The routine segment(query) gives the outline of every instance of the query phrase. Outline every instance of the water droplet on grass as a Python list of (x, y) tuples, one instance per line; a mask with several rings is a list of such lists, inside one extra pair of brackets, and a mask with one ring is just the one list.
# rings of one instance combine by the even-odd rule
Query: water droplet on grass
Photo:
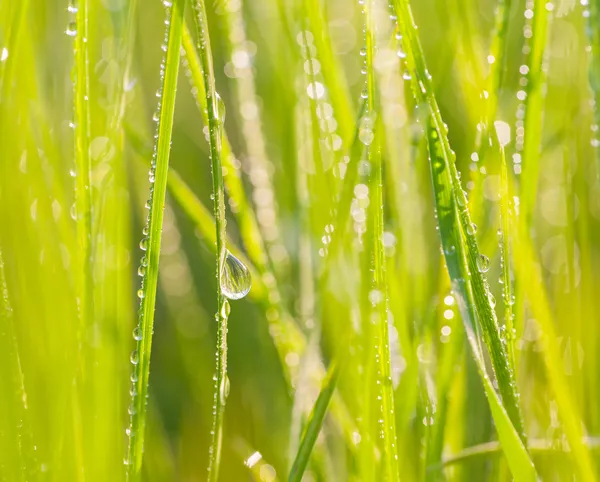
[(76, 22), (71, 22), (67, 27), (67, 28), (65, 31), (66, 35), (70, 36), (71, 37), (75, 37), (77, 34)]
[(142, 332), (141, 327), (137, 326), (136, 326), (133, 331), (133, 336), (134, 340), (139, 341), (142, 339)]
[(137, 365), (139, 362), (139, 356), (137, 350), (133, 350), (131, 353), (130, 357), (130, 361), (133, 365)]
[(490, 261), (488, 257), (482, 254), (480, 254), (477, 260), (477, 264), (478, 270), (482, 273), (486, 273), (490, 268)]
[(220, 386), (220, 394), (222, 399), (226, 399), (229, 394), (230, 390), (230, 383), (229, 379), (227, 375), (225, 375), (225, 376), (222, 380)]
[(251, 287), (251, 276), (249, 270), (241, 261), (228, 251), (225, 261), (223, 271), (221, 275), (221, 290), (223, 295), (227, 298), (233, 300), (241, 299), (247, 295)]

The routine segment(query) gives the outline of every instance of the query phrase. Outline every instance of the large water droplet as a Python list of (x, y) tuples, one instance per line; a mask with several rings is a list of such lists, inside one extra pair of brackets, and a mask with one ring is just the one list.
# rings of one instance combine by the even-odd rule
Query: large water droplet
[(226, 257), (223, 270), (221, 274), (221, 290), (223, 295), (228, 298), (234, 300), (241, 299), (247, 295), (251, 287), (251, 276), (247, 267), (238, 259), (228, 251)]
[(477, 259), (477, 264), (478, 270), (482, 273), (486, 273), (490, 268), (490, 261), (488, 257), (486, 255), (480, 254), (478, 258)]
[(137, 365), (139, 362), (139, 357), (138, 352), (137, 350), (133, 350), (131, 353), (130, 357), (130, 361), (133, 365)]

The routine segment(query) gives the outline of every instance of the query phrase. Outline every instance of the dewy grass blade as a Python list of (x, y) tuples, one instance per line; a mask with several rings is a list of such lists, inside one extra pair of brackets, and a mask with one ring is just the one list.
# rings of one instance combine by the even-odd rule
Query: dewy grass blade
[[(448, 142), (447, 131), (442, 119), (433, 93), (431, 79), (426, 67), (411, 11), (407, 0), (396, 0), (395, 5), (407, 57), (407, 66), (413, 77), (413, 90), (418, 102), (428, 106), (431, 118), (428, 127), (432, 171), (440, 231), (447, 264), (455, 290), (459, 290), (463, 298), (462, 303), (467, 303), (468, 310), (463, 310), (468, 316), (463, 316), (465, 323), (479, 321), (498, 383), (504, 406), (514, 426), (522, 441), (526, 440), (519, 404), (519, 396), (504, 344), (501, 340), (490, 292), (483, 274), (482, 261), (474, 234), (476, 228), (471, 222), (465, 194), (461, 187), (454, 160), (455, 156)], [(457, 269), (451, 269), (451, 263), (458, 264)], [(460, 251), (459, 255), (456, 259), (454, 254)]]
[[(268, 259), (263, 240), (255, 215), (247, 198), (237, 169), (233, 164), (234, 156), (231, 145), (225, 131), (222, 131), (221, 161), (227, 173), (224, 178), (229, 197), (234, 200), (238, 208), (236, 213), (244, 245), (251, 260), (261, 272), (268, 267)], [(199, 54), (194, 47), (193, 40), (186, 22), (184, 26), (183, 43), (188, 77), (192, 86), (196, 92), (195, 97), (205, 126), (209, 126), (210, 121), (208, 113), (206, 88), (204, 84), (205, 69)]]
[(197, 48), (202, 69), (202, 75), (206, 100), (213, 188), (214, 214), (216, 223), (217, 265), (217, 337), (216, 372), (214, 394), (212, 437), (209, 454), (208, 481), (216, 482), (218, 478), (221, 453), (224, 411), (229, 389), (229, 381), (227, 375), (227, 320), (230, 308), (227, 298), (234, 299), (245, 296), (250, 287), (248, 278), (247, 289), (237, 294), (237, 283), (229, 287), (228, 282), (236, 282), (237, 275), (229, 270), (232, 256), (226, 253), (226, 229), (223, 172), (221, 161), (221, 149), (223, 134), (224, 104), (216, 92), (209, 33), (204, 0), (193, 1), (194, 17), (197, 33)]
[(163, 212), (165, 201), (177, 82), (179, 67), (181, 40), (185, 0), (175, 0), (173, 4), (165, 2), (167, 19), (165, 34), (166, 50), (161, 67), (161, 83), (158, 115), (157, 134), (150, 174), (151, 186), (150, 190), (148, 224), (144, 231), (144, 237), (139, 246), (148, 251), (142, 259), (140, 269), (143, 274), (142, 287), (138, 292), (140, 299), (139, 324), (134, 331), (134, 337), (137, 341), (137, 348), (131, 355), (131, 361), (134, 366), (131, 378), (132, 384), (131, 392), (132, 402), (129, 408), (130, 424), (128, 429), (129, 445), (126, 461), (127, 469), (127, 481), (132, 482), (140, 481), (142, 464), (144, 436), (146, 424), (149, 372), (157, 286)]
[(310, 457), (313, 448), (322, 426), (324, 418), (327, 412), (328, 406), (334, 392), (340, 369), (340, 364), (336, 359), (330, 366), (318, 397), (308, 419), (304, 432), (302, 436), (299, 448), (288, 478), (288, 482), (300, 482), (308, 464)]
[(383, 479), (387, 481), (395, 481), (399, 479), (396, 425), (394, 410), (394, 396), (392, 384), (388, 324), (388, 290), (385, 271), (385, 260), (383, 238), (383, 189), (381, 143), (382, 128), (381, 115), (377, 108), (378, 94), (376, 90), (374, 61), (375, 49), (375, 0), (366, 0), (364, 9), (365, 17), (366, 63), (367, 71), (367, 102), (366, 115), (360, 121), (359, 140), (366, 146), (368, 163), (372, 166), (373, 174), (369, 183), (369, 195), (370, 199), (366, 237), (368, 245), (367, 251), (371, 254), (372, 264), (368, 274), (373, 273), (372, 283), (368, 296), (372, 306), (370, 322), (375, 324), (375, 357), (377, 364), (377, 399), (379, 403), (378, 423), (383, 443), (384, 474)]
[(516, 369), (514, 347), (515, 336), (513, 318), (513, 300), (511, 276), (511, 260), (510, 253), (511, 231), (512, 212), (511, 205), (511, 199), (509, 195), (508, 172), (506, 163), (504, 147), (500, 146), (501, 157), (500, 188), (500, 205), (501, 227), (499, 231), (499, 240), (501, 248), (501, 254), (502, 276), (501, 274), (503, 296), (504, 312), (504, 327), (506, 344), (511, 367), (513, 371)]
[(524, 102), (520, 104), (517, 116), (521, 124), (517, 126), (524, 128), (524, 134), (516, 136), (516, 149), (519, 156), (522, 150), (521, 203), (520, 211), (527, 220), (532, 214), (537, 194), (537, 188), (539, 173), (539, 164), (545, 96), (546, 72), (545, 60), (548, 37), (550, 11), (553, 4), (544, 0), (527, 0), (525, 15), (527, 20), (525, 30), (530, 37), (529, 54), (526, 64), (521, 68), (527, 83), (525, 88), (517, 93), (518, 99)]

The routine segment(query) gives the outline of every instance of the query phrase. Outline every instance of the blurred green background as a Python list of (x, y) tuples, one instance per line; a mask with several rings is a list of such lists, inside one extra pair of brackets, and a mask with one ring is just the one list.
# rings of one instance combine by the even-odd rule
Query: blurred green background
[[(89, 0), (89, 21), (94, 319), (90, 326), (79, 325), (76, 284), (80, 273), (74, 220), (73, 85), (73, 38), (65, 33), (73, 19), (65, 0), (0, 0), (0, 247), (4, 293), (0, 323), (0, 480), (124, 480), (128, 417), (131, 335), (136, 317), (141, 234), (149, 185), (147, 171), (152, 150), (165, 14), (162, 2), (121, 0)], [(220, 481), (285, 480), (304, 422), (317, 395), (323, 371), (361, 315), (352, 300), (363, 288), (350, 234), (325, 286), (319, 284), (320, 244), (331, 203), (316, 180), (304, 128), (309, 111), (304, 63), (297, 38), (301, 31), (315, 29), (298, 0), (232, 0), (207, 2), (217, 88), (227, 107), (225, 125), (248, 207), (241, 208), (228, 196), (228, 241), (254, 260), (242, 227), (244, 215), (256, 219), (268, 259), (255, 286), (275, 282), (278, 295), (253, 294), (232, 304), (228, 333), (230, 393), (227, 400)], [(600, 204), (593, 101), (598, 79), (590, 71), (590, 37), (586, 34), (585, 1), (560, 0), (551, 4), (547, 38), (542, 39), (547, 77), (543, 90), (536, 200), (527, 216), (527, 231), (534, 258), (517, 245), (513, 262), (543, 282), (534, 287), (514, 275), (519, 384), (522, 407), (538, 473), (543, 481), (577, 480), (546, 373), (541, 314), (549, 316), (576, 416), (581, 418), (593, 451), (600, 428), (597, 287), (600, 282)], [(377, 70), (383, 103), (390, 102), (392, 123), (385, 115), (385, 236), (392, 356), (401, 480), (510, 480), (483, 391), (468, 350), (439, 247), (426, 147), (408, 83)], [(207, 233), (169, 189), (164, 223), (150, 381), (149, 417), (144, 456), (144, 481), (205, 481), (212, 412), (216, 298), (214, 249)], [(497, 242), (499, 173), (494, 161), (482, 168), (471, 160), (486, 107), (483, 91), (488, 88), (489, 54), (495, 36), (495, 0), (417, 0), (411, 3), (438, 100), (465, 188), (474, 193), (472, 211), (481, 248), (492, 260), (488, 278), (502, 320), (500, 253)], [(320, 62), (337, 73), (336, 95), (347, 96), (350, 118), (335, 111), (338, 135), (354, 131), (365, 80), (362, 74), (363, 18), (358, 1), (326, 0), (306, 3), (319, 7), (334, 57)], [(203, 122), (184, 66), (179, 77), (170, 164), (206, 208), (212, 210), (210, 164)], [(491, 93), (499, 103), (495, 119), (509, 123), (514, 139), (525, 46), (538, 38), (524, 38), (526, 2), (510, 1), (501, 89)], [(327, 416), (305, 480), (360, 480), (355, 449), (361, 434), (347, 436), (335, 417)], [(280, 357), (272, 339), (277, 338), (274, 305), (289, 314), (308, 348)], [(348, 370), (339, 381), (341, 411), (355, 424), (358, 410), (351, 402), (361, 394), (362, 374)], [(491, 450), (442, 469), (437, 465), (466, 448), (491, 442)], [(523, 182), (513, 141), (506, 149), (515, 196)], [(330, 154), (325, 169), (333, 183), (344, 159)], [(73, 379), (79, 369), (84, 372), (85, 390), (76, 390)], [(251, 468), (244, 462), (257, 450), (263, 459)], [(433, 438), (440, 443), (438, 454), (427, 452)]]

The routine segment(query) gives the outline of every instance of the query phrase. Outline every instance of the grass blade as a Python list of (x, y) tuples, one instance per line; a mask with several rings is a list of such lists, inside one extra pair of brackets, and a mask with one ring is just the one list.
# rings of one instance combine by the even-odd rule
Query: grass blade
[(322, 426), (325, 415), (326, 415), (329, 403), (335, 390), (336, 385), (340, 369), (340, 365), (338, 361), (334, 361), (330, 366), (323, 382), (321, 390), (308, 419), (307, 424), (302, 435), (301, 441), (288, 478), (288, 482), (297, 482), (301, 481), (309, 461), (311, 453)]
[[(427, 127), (431, 158), (431, 168), (438, 219), (443, 249), (454, 290), (459, 294), (459, 304), (468, 335), (493, 414), (499, 430), (501, 423), (507, 442), (513, 437), (512, 429), (503, 418), (502, 403), (522, 441), (526, 440), (518, 401), (519, 397), (504, 345), (501, 340), (494, 310), (490, 298), (489, 289), (482, 272), (480, 253), (474, 236), (475, 228), (471, 222), (465, 194), (460, 185), (454, 160), (455, 156), (449, 145), (446, 128), (443, 122), (433, 93), (431, 79), (427, 70), (410, 8), (406, 0), (396, 0), (395, 4), (400, 30), (405, 40), (407, 56), (407, 65), (413, 76), (413, 90), (418, 102), (427, 104), (431, 118)], [(484, 339), (492, 361), (503, 402), (497, 407), (495, 396), (492, 400), (482, 358), (475, 335), (477, 321), (481, 324)], [(512, 469), (517, 470), (523, 460), (529, 460), (524, 444), (516, 445), (509, 443), (505, 448)]]
[(132, 354), (131, 360), (134, 365), (132, 377), (132, 403), (129, 409), (130, 417), (128, 454), (126, 460), (128, 481), (133, 482), (140, 480), (142, 464), (144, 435), (146, 425), (148, 386), (157, 287), (163, 213), (165, 201), (177, 81), (178, 76), (183, 19), (185, 0), (175, 0), (173, 4), (165, 4), (168, 22), (165, 31), (166, 50), (161, 68), (161, 84), (158, 114), (157, 134), (150, 174), (151, 183), (147, 231), (149, 236), (143, 239), (141, 246), (148, 250), (141, 263), (144, 274), (141, 288), (138, 293), (140, 299), (139, 322), (133, 335), (137, 340), (137, 348)]
[(366, 147), (368, 161), (373, 168), (373, 174), (369, 180), (370, 202), (369, 206), (367, 232), (367, 252), (372, 261), (368, 276), (372, 276), (368, 297), (372, 305), (369, 322), (377, 325), (374, 338), (376, 351), (375, 356), (377, 363), (377, 400), (381, 400), (378, 412), (381, 416), (379, 430), (382, 430), (384, 464), (383, 479), (389, 481), (399, 480), (396, 423), (394, 412), (394, 394), (392, 385), (388, 325), (388, 298), (383, 238), (383, 211), (384, 207), (381, 145), (380, 145), (383, 127), (377, 105), (379, 92), (376, 91), (374, 62), (375, 48), (375, 12), (376, 2), (371, 0), (364, 3), (367, 77), (366, 81), (367, 97), (366, 116), (361, 119), (359, 139)]
[(217, 341), (216, 372), (214, 390), (212, 437), (209, 454), (208, 481), (216, 482), (218, 477), (222, 446), (222, 438), (224, 414), (226, 400), (229, 390), (229, 381), (227, 375), (227, 320), (229, 313), (229, 305), (223, 289), (224, 283), (226, 257), (229, 258), (226, 249), (226, 229), (223, 172), (221, 161), (221, 147), (223, 134), (224, 106), (216, 91), (215, 84), (209, 33), (204, 0), (193, 1), (194, 17), (197, 33), (197, 47), (202, 68), (202, 76), (206, 98), (213, 191), (214, 209), (214, 215), (216, 227), (217, 264), (216, 268), (217, 286)]

